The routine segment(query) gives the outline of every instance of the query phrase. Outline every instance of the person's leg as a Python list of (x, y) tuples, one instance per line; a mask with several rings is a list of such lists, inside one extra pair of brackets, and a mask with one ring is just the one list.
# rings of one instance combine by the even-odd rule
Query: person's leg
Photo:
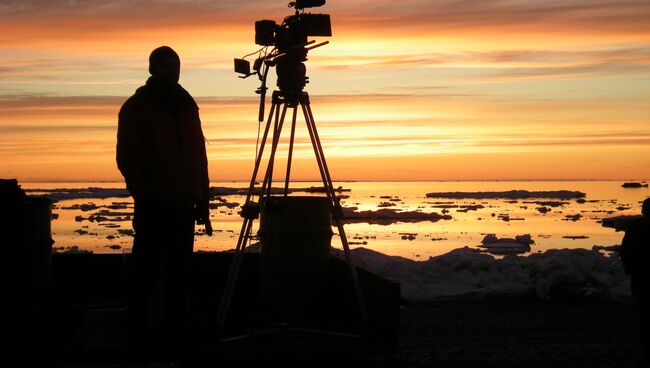
[(645, 280), (638, 277), (632, 277), (631, 280), (632, 292), (636, 299), (638, 308), (640, 335), (641, 340), (642, 356), (639, 362), (644, 366), (650, 366), (650, 358), (649, 354), (650, 340), (650, 311), (648, 310), (650, 307), (650, 288)]
[(156, 323), (154, 297), (161, 258), (160, 253), (157, 218), (159, 216), (158, 205), (153, 202), (135, 202), (133, 225), (135, 234), (132, 252), (133, 270), (129, 292), (130, 338), (134, 349), (139, 350), (139, 354), (144, 354), (145, 350), (149, 350), (154, 343), (151, 339), (156, 335), (155, 327)]
[(165, 269), (165, 324), (168, 334), (168, 339), (173, 348), (182, 349), (188, 341), (189, 317), (189, 300), (191, 269), (191, 260), (193, 252), (194, 232), (194, 214), (190, 206), (181, 206), (175, 210), (173, 229), (166, 244)]
[(650, 320), (649, 316), (650, 312), (650, 295), (648, 288), (646, 287), (643, 293), (637, 297), (639, 311), (640, 327), (641, 340), (642, 352), (642, 360), (646, 365), (650, 366)]

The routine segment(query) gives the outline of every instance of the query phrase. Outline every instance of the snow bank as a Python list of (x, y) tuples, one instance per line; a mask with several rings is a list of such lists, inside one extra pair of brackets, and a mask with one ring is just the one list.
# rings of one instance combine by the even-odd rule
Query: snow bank
[[(477, 298), (534, 295), (543, 299), (558, 297), (581, 297), (612, 298), (630, 296), (629, 281), (618, 258), (606, 256), (596, 251), (579, 249), (550, 250), (524, 257), (513, 255), (506, 256), (502, 259), (496, 259), (490, 255), (466, 247), (423, 261), (416, 261), (400, 257), (386, 255), (364, 248), (357, 248), (352, 251), (355, 263), (359, 266), (384, 277), (401, 283), (402, 296), (409, 301), (426, 301), (453, 298)], [(334, 251), (341, 257), (341, 251)]]
[(516, 190), (509, 191), (472, 192), (437, 192), (427, 193), (425, 197), (432, 198), (443, 198), (466, 199), (495, 199), (499, 198), (514, 199), (540, 198), (559, 199), (569, 199), (582, 198), (586, 196), (584, 192), (563, 190), (555, 191), (538, 191)]

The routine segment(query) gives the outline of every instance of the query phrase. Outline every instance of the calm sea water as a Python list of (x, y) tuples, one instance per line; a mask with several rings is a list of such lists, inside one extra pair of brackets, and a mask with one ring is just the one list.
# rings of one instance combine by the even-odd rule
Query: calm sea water
[[(342, 202), (345, 207), (356, 207), (360, 210), (378, 210), (380, 203), (391, 202), (391, 209), (404, 211), (441, 212), (445, 209), (452, 219), (434, 222), (394, 223), (387, 225), (361, 223), (345, 224), (345, 230), (352, 247), (362, 246), (390, 255), (396, 255), (412, 259), (426, 259), (463, 246), (477, 247), (486, 234), (494, 234), (499, 238), (530, 234), (534, 242), (531, 252), (542, 252), (548, 249), (563, 248), (591, 248), (595, 245), (615, 245), (620, 243), (623, 234), (601, 226), (600, 222), (603, 218), (621, 215), (640, 214), (640, 201), (650, 196), (649, 188), (621, 188), (621, 181), (537, 181), (509, 182), (343, 182), (334, 184), (351, 190)], [(53, 205), (53, 213), (59, 217), (52, 220), (52, 231), (56, 249), (65, 249), (73, 246), (98, 253), (119, 253), (130, 250), (132, 242), (131, 223), (128, 216), (133, 210), (131, 198), (61, 200)], [(565, 190), (586, 192), (586, 203), (569, 200), (545, 213), (539, 211), (540, 204), (526, 203), (545, 199), (510, 200), (504, 199), (464, 199), (426, 198), (426, 193), (460, 191), (468, 192), (510, 190), (548, 191)], [(235, 247), (242, 220), (237, 213), (238, 209), (222, 206), (212, 210), (212, 219), (215, 232), (212, 237), (205, 236), (199, 231), (195, 241), (195, 250), (206, 251), (226, 250)], [(81, 188), (96, 187), (105, 188), (124, 188), (122, 183), (22, 183), (24, 189)], [(87, 221), (88, 216), (107, 211), (118, 214), (105, 221)], [(242, 204), (244, 196), (231, 195), (215, 200), (213, 204), (224, 202)], [(213, 186), (242, 188), (248, 186), (243, 181), (213, 184)], [(317, 182), (291, 183), (295, 187), (320, 186)], [(463, 205), (482, 205), (478, 209), (464, 212)], [(341, 247), (340, 239), (336, 235), (332, 240), (333, 247)]]

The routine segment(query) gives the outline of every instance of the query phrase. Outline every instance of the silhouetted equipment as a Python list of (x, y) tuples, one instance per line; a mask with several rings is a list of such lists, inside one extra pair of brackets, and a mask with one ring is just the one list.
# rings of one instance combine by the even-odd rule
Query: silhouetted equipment
[(41, 289), (47, 287), (50, 281), (50, 258), (53, 241), (51, 237), (51, 200), (45, 197), (29, 196), (25, 195), (15, 179), (8, 180), (0, 178), (0, 206), (1, 210), (0, 223), (3, 240), (7, 242), (2, 248), (3, 258), (11, 261), (2, 269), (6, 271), (7, 267), (15, 270), (8, 273), (4, 280), (14, 280), (13, 287), (23, 286), (26, 282), (32, 291), (34, 288)]
[(288, 3), (291, 8), (292, 6), (300, 10), (305, 8), (318, 7), (319, 7), (325, 4), (326, 0), (296, 0), (298, 1)]
[(331, 204), (326, 197), (269, 197), (264, 202), (261, 214), (259, 235), (261, 242), (261, 301), (264, 306), (278, 313), (285, 312), (284, 314), (303, 311), (316, 301), (322, 290), (316, 286), (328, 263), (332, 236), (331, 223)]
[[(225, 343), (214, 328), (215, 312), (219, 307), (221, 292), (225, 284), (234, 255), (229, 252), (197, 252), (192, 255), (191, 282), (192, 286), (191, 301), (192, 320), (190, 356), (220, 362), (226, 362), (225, 366), (250, 366), (254, 364), (299, 366), (294, 362), (322, 361), (347, 363), (357, 360), (360, 355), (371, 357), (374, 363), (382, 353), (388, 353), (397, 343), (400, 315), (400, 285), (360, 268), (358, 272), (368, 310), (369, 325), (368, 340), (352, 336), (311, 333), (284, 329), (273, 335), (263, 334)], [(132, 253), (52, 253), (53, 303), (50, 333), (45, 335), (49, 348), (47, 365), (67, 365), (114, 364), (120, 361), (133, 365), (133, 358), (126, 344), (128, 331), (127, 294), (132, 278)], [(350, 286), (347, 262), (332, 256), (327, 262), (323, 283), (310, 285), (323, 303), (308, 306), (294, 316), (304, 318), (300, 321), (286, 320), (293, 326), (309, 326), (331, 331), (347, 332), (352, 335), (357, 331), (359, 321), (354, 293)], [(269, 327), (267, 310), (269, 304), (262, 304), (260, 279), (263, 274), (260, 253), (251, 252), (244, 255), (237, 287), (228, 317), (227, 336), (238, 336), (240, 332), (267, 332)], [(165, 361), (167, 349), (161, 347), (151, 361)], [(314, 299), (297, 300), (304, 305)], [(29, 351), (34, 351), (30, 340)], [(279, 304), (277, 311), (285, 307)], [(10, 301), (3, 299), (3, 305)]]
[[(325, 191), (327, 204), (325, 208), (329, 216), (334, 220), (344, 251), (362, 322), (365, 326), (367, 318), (365, 308), (355, 267), (351, 258), (349, 247), (342, 220), (342, 210), (339, 199), (336, 194), (325, 158), (311, 109), (308, 95), (305, 91), (287, 96), (282, 91), (274, 91), (272, 103), (267, 122), (260, 145), (246, 199), (242, 208), (241, 214), (244, 219), (236, 247), (235, 252), (219, 310), (218, 319), (219, 326), (223, 327), (238, 277), (240, 264), (246, 247), (252, 236), (252, 222), (258, 218), (261, 211), (265, 218), (280, 206), (277, 198), (271, 196), (271, 191), (275, 157), (288, 108), (293, 109), (284, 187), (285, 206), (300, 208), (300, 202), (288, 196), (288, 191), (291, 173), (292, 154), (295, 135), (298, 108), (301, 107), (310, 138)], [(270, 155), (261, 189), (257, 200), (253, 200), (254, 187), (271, 127), (273, 127)], [(318, 218), (323, 214), (323, 205), (308, 202), (302, 204), (309, 215)], [(270, 241), (264, 239), (264, 225), (260, 234), (262, 238), (262, 249), (268, 244), (271, 248), (276, 244), (275, 239), (270, 246)], [(283, 233), (279, 229), (276, 235)], [(262, 256), (267, 254), (263, 249)], [(291, 263), (288, 258), (284, 261)], [(295, 278), (301, 277), (295, 274)], [(314, 280), (315, 285), (319, 282)], [(293, 217), (289, 216), (288, 221)]]
[[(263, 122), (267, 72), (270, 67), (277, 66), (277, 85), (279, 90), (273, 92), (271, 106), (257, 154), (248, 192), (241, 213), (244, 218), (218, 313), (218, 322), (220, 329), (224, 325), (237, 281), (244, 252), (252, 236), (252, 223), (263, 213), (259, 232), (262, 248), (262, 298), (269, 308), (274, 309), (285, 318), (291, 318), (291, 310), (303, 309), (318, 299), (313, 293), (324, 281), (322, 274), (329, 257), (332, 218), (335, 223), (344, 251), (363, 329), (367, 327), (367, 315), (356, 269), (353, 263), (342, 221), (342, 209), (334, 188), (318, 133), (308, 94), (303, 89), (308, 80), (305, 64), (307, 52), (326, 43), (315, 44), (307, 39), (308, 35), (332, 36), (329, 15), (300, 13), (301, 9), (323, 5), (325, 1), (310, 0), (291, 3), (296, 9), (296, 14), (285, 18), (280, 26), (269, 20), (256, 21), (256, 43), (266, 47), (253, 54), (259, 54), (253, 68), (263, 84), (257, 91), (261, 96), (259, 116), (259, 122)], [(324, 188), (326, 198), (288, 197), (297, 118), (299, 108), (302, 112)], [(283, 197), (271, 197), (275, 158), (288, 109), (292, 115)], [(254, 201), (253, 194), (269, 133), (271, 133), (271, 149), (259, 197)], [(244, 59), (235, 59), (235, 70), (245, 75), (243, 78), (250, 76), (250, 67)], [(269, 53), (265, 48), (274, 47)]]
[(0, 234), (2, 234), (2, 262), (0, 266), (0, 294), (3, 298), (3, 307), (8, 309), (2, 311), (0, 330), (9, 337), (11, 344), (21, 344), (28, 343), (32, 346), (38, 346), (44, 333), (51, 281), (51, 253), (53, 241), (51, 237), (51, 201), (47, 198), (26, 195), (15, 179), (0, 179)]
[[(309, 81), (306, 75), (305, 63), (308, 51), (327, 44), (328, 40), (315, 45), (315, 41), (308, 41), (308, 36), (323, 36), (328, 37), (332, 36), (330, 16), (326, 14), (316, 14), (304, 13), (304, 8), (323, 6), (326, 0), (307, 0), (288, 3), (295, 8), (295, 14), (287, 17), (278, 25), (274, 20), (260, 20), (255, 22), (255, 43), (263, 47), (263, 48), (240, 59), (234, 59), (234, 71), (244, 75), (239, 78), (246, 78), (252, 75), (258, 75), (262, 85), (255, 92), (260, 94), (259, 123), (264, 120), (265, 97), (267, 89), (266, 84), (269, 68), (276, 66), (277, 77), (277, 87), (286, 95), (299, 93)], [(245, 58), (253, 55), (257, 55), (251, 72), (250, 62)], [(271, 51), (267, 49), (272, 46)]]

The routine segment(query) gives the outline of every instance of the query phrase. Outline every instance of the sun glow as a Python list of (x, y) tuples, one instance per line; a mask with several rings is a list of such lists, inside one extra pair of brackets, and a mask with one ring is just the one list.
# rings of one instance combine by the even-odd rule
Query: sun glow
[[(336, 178), (359, 180), (511, 179), (614, 179), (650, 175), (650, 60), (650, 4), (639, 2), (621, 4), (605, 1), (596, 6), (585, 2), (524, 2), (505, 3), (424, 2), (417, 0), (400, 3), (363, 0), (328, 4), (321, 10), (332, 15), (333, 36), (329, 45), (311, 51), (307, 62), (311, 103), (323, 145)], [(284, 6), (268, 3), (196, 2), (176, 1), (162, 5), (108, 1), (99, 6), (84, 2), (54, 2), (46, 7), (37, 2), (0, 6), (0, 176), (31, 180), (121, 180), (114, 163), (117, 114), (122, 103), (147, 79), (147, 53), (163, 43), (174, 47), (182, 57), (181, 83), (198, 100), (213, 180), (248, 179), (257, 140), (258, 82), (255, 77), (240, 81), (232, 71), (232, 59), (254, 51), (254, 20), (279, 19), (289, 14)], [(314, 179), (313, 150), (299, 112), (295, 178)], [(286, 158), (285, 148), (278, 157)], [(274, 88), (274, 75), (268, 86)], [(281, 141), (286, 144), (286, 130)]]

